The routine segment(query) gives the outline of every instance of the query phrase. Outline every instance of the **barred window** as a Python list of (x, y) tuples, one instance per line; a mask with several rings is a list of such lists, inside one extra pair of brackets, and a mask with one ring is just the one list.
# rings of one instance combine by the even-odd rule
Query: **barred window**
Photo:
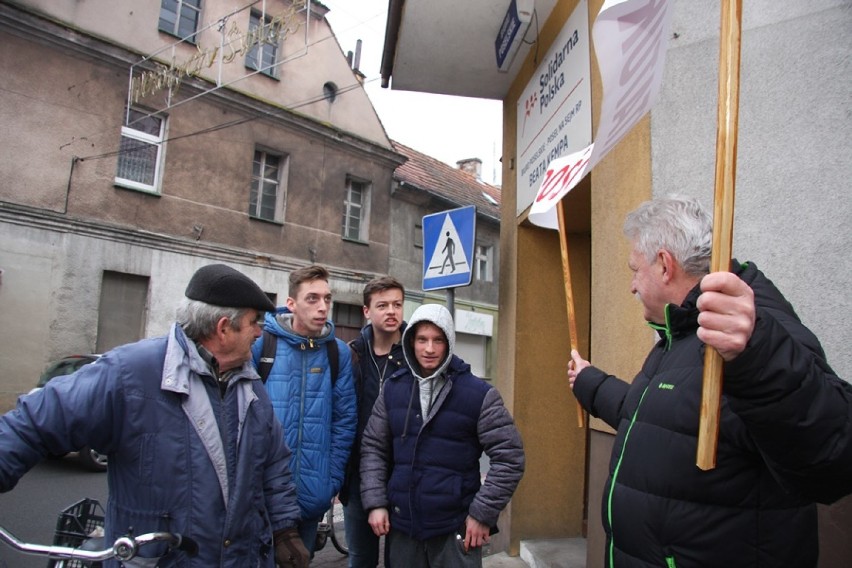
[(139, 109), (131, 108), (128, 114), (129, 121), (127, 125), (122, 127), (117, 170), (115, 182), (119, 185), (151, 192), (159, 192), (160, 188), (162, 152), (166, 118), (157, 114), (151, 114)]

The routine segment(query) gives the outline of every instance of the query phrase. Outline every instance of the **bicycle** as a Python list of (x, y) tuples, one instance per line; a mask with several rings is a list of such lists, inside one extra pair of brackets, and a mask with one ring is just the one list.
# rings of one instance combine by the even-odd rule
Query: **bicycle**
[(343, 515), (342, 506), (336, 498), (332, 500), (330, 507), (318, 525), (317, 535), (314, 549), (315, 552), (323, 549), (330, 537), (330, 539), (335, 549), (345, 556), (348, 555), (348, 549), (345, 537), (345, 527), (343, 523)]
[[(0, 525), (0, 540), (18, 552), (48, 558), (48, 568), (99, 568), (103, 561), (113, 559), (126, 563), (136, 558), (141, 548), (152, 543), (166, 543), (167, 549), (163, 556), (174, 550), (181, 550), (189, 556), (197, 556), (198, 546), (192, 539), (171, 532), (155, 532), (143, 534), (137, 536), (127, 535), (119, 537), (111, 546), (107, 547), (102, 535), (103, 521), (103, 510), (96, 499), (84, 499), (68, 507), (61, 512), (57, 523), (53, 546), (23, 542), (6, 529)], [(140, 565), (153, 565), (158, 559), (139, 559)]]

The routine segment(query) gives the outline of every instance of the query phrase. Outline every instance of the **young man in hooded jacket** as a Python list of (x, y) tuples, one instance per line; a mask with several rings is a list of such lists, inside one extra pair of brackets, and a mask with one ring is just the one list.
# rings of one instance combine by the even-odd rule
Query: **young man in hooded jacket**
[[(414, 312), (402, 336), (403, 353), (408, 366), (394, 374), (385, 384), (364, 432), (361, 453), (361, 495), (364, 508), (369, 511), (369, 522), (376, 535), (388, 535), (391, 565), (418, 568), (431, 566), (479, 568), (482, 563), (482, 546), (487, 543), (500, 513), (508, 503), (523, 475), (525, 460), (520, 435), (497, 390), (473, 375), (468, 364), (453, 354), (455, 343), (454, 323), (447, 309), (437, 304), (425, 304)], [(481, 482), (479, 460), (483, 450), (491, 462), (485, 481)]]
[[(357, 416), (351, 365), (351, 354), (346, 344), (334, 336), (334, 324), (329, 318), (332, 299), (328, 272), (323, 266), (314, 265), (291, 271), (286, 306), (266, 314), (264, 329), (275, 337), (277, 351), (265, 385), (275, 413), (284, 428), (286, 439), (294, 454), (291, 467), (296, 485), (301, 517), (298, 528), (302, 540), (312, 554), (315, 546), (318, 524), (343, 483), (344, 471), (354, 440)], [(328, 345), (331, 341), (336, 343), (337, 360), (337, 378), (333, 377)], [(259, 363), (266, 337), (260, 337), (252, 349), (255, 364)]]
[[(830, 503), (852, 490), (852, 387), (833, 373), (816, 337), (802, 324), (790, 304), (754, 264), (732, 262), (732, 272), (709, 273), (712, 233), (712, 220), (694, 199), (671, 197), (646, 202), (627, 217), (623, 230), (633, 246), (628, 265), (633, 272), (631, 290), (643, 304), (645, 318), (661, 337), (631, 385), (592, 366), (573, 351), (568, 373), (570, 385), (584, 408), (617, 430), (602, 509), (607, 542), (605, 554), (607, 567), (782, 566), (789, 568), (813, 568), (818, 555), (816, 502)], [(716, 467), (703, 472), (695, 465), (700, 408), (705, 344), (716, 348), (725, 362)]]

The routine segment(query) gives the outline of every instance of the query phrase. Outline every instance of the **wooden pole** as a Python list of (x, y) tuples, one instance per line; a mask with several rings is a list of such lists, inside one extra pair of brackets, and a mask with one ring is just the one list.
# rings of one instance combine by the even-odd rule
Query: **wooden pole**
[[(722, 0), (720, 38), (719, 89), (718, 93), (714, 217), (711, 264), (711, 272), (730, 270), (732, 245), (737, 146), (742, 6), (742, 0)], [(697, 454), (697, 465), (701, 470), (715, 469), (721, 404), (723, 360), (716, 350), (708, 346), (705, 352), (705, 357)]]
[[(557, 210), (559, 229), (559, 235), (565, 292), (569, 330), (569, 340), (571, 349), (578, 349), (578, 339), (575, 314), (569, 262), (567, 234), (564, 209), (564, 200), (557, 204)], [(584, 411), (578, 400), (577, 403), (577, 419), (579, 428), (585, 428), (585, 420)]]

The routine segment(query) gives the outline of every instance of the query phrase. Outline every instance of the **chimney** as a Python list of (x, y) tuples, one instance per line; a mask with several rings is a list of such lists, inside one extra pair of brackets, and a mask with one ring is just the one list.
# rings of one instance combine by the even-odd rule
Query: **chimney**
[(349, 51), (347, 54), (347, 62), (358, 80), (362, 85), (366, 76), (360, 69), (360, 64), (362, 44), (362, 40), (358, 39), (356, 43), (356, 48), (355, 52)]
[(358, 39), (356, 42), (356, 47), (354, 56), (353, 67), (354, 71), (360, 71), (360, 64), (362, 45), (362, 40)]
[(481, 176), (482, 162), (479, 158), (472, 158), (468, 159), (457, 161), (457, 165), (459, 169), (474, 176), (477, 180), (481, 180)]

